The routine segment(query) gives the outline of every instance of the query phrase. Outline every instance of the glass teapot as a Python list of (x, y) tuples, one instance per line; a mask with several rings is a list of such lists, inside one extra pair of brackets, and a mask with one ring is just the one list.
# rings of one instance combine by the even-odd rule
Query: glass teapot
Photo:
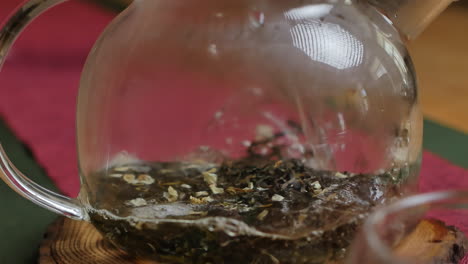
[[(172, 263), (318, 263), (342, 258), (358, 224), (374, 206), (413, 188), (418, 175), (422, 146), (422, 121), (414, 72), (404, 41), (419, 34), (451, 1), (433, 0), (364, 1), (354, 0), (186, 0), (180, 1), (136, 0), (110, 24), (92, 49), (82, 73), (77, 112), (77, 133), (81, 189), (78, 199), (68, 198), (40, 187), (16, 169), (0, 147), (2, 179), (19, 194), (45, 208), (74, 219), (90, 221), (115, 244), (133, 254)], [(17, 36), (30, 21), (47, 9), (66, 0), (30, 0), (17, 10), (0, 33), (0, 63), (4, 62), (7, 53)]]

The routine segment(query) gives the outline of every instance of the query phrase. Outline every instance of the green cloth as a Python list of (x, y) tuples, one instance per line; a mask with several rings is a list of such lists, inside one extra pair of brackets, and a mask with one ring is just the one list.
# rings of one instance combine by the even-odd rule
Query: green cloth
[[(47, 227), (56, 217), (56, 215), (45, 210), (24, 199), (8, 188), (6, 184), (0, 181), (0, 206), (1, 210), (0, 227), (0, 264), (16, 264), (27, 263), (25, 264), (37, 263), (39, 244)], [(468, 168), (468, 135), (455, 131), (437, 124), (431, 121), (425, 121), (424, 148), (448, 160), (461, 167)], [(44, 171), (35, 161), (31, 152), (26, 146), (22, 144), (6, 126), (0, 119), (0, 139), (11, 159), (17, 167), (34, 181), (49, 189), (56, 190), (51, 181), (47, 176)]]
[[(0, 181), (0, 264), (8, 264), (37, 263), (39, 244), (47, 227), (56, 217), (56, 215), (24, 199), (10, 189), (7, 185)], [(47, 176), (42, 168), (37, 164), (28, 148), (20, 142), (0, 119), (0, 139), (6, 151), (17, 168), (30, 177), (34, 181), (47, 188), (52, 190), (56, 190), (52, 182)]]
[(424, 145), (424, 149), (434, 153), (458, 166), (468, 169), (468, 135), (464, 133), (453, 130), (438, 124), (432, 121), (426, 120), (424, 124), (424, 135), (423, 139)]

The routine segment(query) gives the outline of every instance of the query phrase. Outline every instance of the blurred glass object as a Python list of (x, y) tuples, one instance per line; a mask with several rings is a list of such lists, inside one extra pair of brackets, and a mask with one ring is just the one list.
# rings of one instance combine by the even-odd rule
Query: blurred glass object
[(366, 221), (360, 233), (353, 244), (347, 264), (365, 264), (369, 263), (396, 264), (422, 264), (445, 263), (461, 263), (468, 247), (468, 241), (465, 234), (468, 230), (468, 191), (448, 191), (423, 194), (408, 197), (380, 209), (373, 213)]

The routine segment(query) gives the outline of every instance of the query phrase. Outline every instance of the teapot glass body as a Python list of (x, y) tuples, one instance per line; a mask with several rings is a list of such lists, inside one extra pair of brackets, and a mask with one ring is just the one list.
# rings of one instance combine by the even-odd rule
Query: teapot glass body
[[(342, 227), (348, 234), (357, 215), (370, 208), (365, 202), (381, 203), (387, 197), (400, 194), (389, 187), (411, 186), (416, 181), (420, 165), (422, 122), (414, 73), (411, 62), (399, 33), (383, 15), (370, 6), (342, 1), (202, 1), (137, 1), (112, 23), (97, 43), (87, 62), (82, 78), (78, 109), (78, 135), (80, 167), (84, 184), (82, 195), (89, 204), (91, 219), (98, 228), (120, 246), (144, 256), (157, 255), (158, 260), (176, 259), (183, 264), (185, 258), (217, 262), (228, 259), (238, 263), (265, 258), (264, 251), (282, 263), (305, 263), (315, 259), (339, 258), (341, 247), (328, 257), (324, 255), (326, 243), (318, 234)], [(346, 209), (352, 216), (324, 228), (331, 216), (320, 212), (322, 206), (337, 208), (339, 199), (348, 199)], [(367, 180), (356, 179), (363, 191), (345, 196), (346, 184), (354, 184), (352, 177), (367, 174)], [(332, 204), (320, 205), (323, 197), (335, 194), (341, 197)], [(341, 183), (327, 182), (325, 175), (342, 178)], [(333, 238), (343, 248), (349, 240)], [(234, 252), (253, 252), (248, 258)], [(336, 185), (341, 191), (328, 191)], [(303, 245), (306, 239), (314, 241)]]
[[(95, 46), (86, 64), (82, 77), (78, 107), (78, 132), (80, 167), (87, 186), (92, 188), (93, 180), (87, 181), (86, 176), (118, 162), (122, 156), (145, 161), (221, 162), (227, 159), (236, 159), (245, 155), (253, 142), (282, 133), (281, 154), (274, 156), (270, 147), (256, 150), (258, 155), (300, 159), (313, 168), (358, 173), (372, 173), (393, 168), (412, 167), (417, 168), (421, 151), (422, 120), (418, 104), (418, 97), (414, 72), (410, 59), (398, 32), (385, 17), (369, 6), (353, 4), (349, 1), (236, 1), (187, 1), (182, 2), (136, 1), (110, 25)], [(413, 178), (416, 173), (408, 173), (403, 180)]]

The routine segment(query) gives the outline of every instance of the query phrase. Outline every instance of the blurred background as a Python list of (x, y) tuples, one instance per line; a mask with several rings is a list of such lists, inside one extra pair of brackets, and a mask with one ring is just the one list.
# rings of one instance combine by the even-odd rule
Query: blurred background
[(455, 3), (447, 10), (417, 39), (409, 44), (410, 52), (413, 58), (418, 75), (420, 87), (420, 92), (423, 109), (425, 116), (433, 120), (468, 133), (468, 1), (462, 0)]
[[(15, 45), (0, 75), (0, 139), (18, 168), (35, 181), (49, 188), (55, 188), (65, 194), (74, 196), (78, 194), (79, 184), (75, 140), (75, 109), (80, 75), (83, 65), (92, 46), (104, 28), (131, 0), (71, 0), (46, 13), (26, 29)], [(416, 40), (408, 44), (418, 75), (421, 101), (425, 118), (424, 154), (421, 190), (425, 191), (447, 188), (468, 188), (468, 0), (459, 0), (448, 9)], [(9, 237), (0, 241), (0, 263), (36, 263), (37, 248), (46, 227), (56, 216), (19, 197), (4, 184), (0, 182), (0, 217), (0, 236)], [(4, 21), (7, 17), (24, 0), (0, 0), (0, 21)]]
[[(410, 52), (413, 58), (420, 82), (421, 99), (425, 116), (433, 120), (468, 133), (468, 11), (468, 0), (460, 0), (456, 2), (447, 10), (417, 39), (409, 43)], [(95, 0), (91, 0), (118, 11), (124, 8), (134, 0), (107, 0), (103, 1)]]
[[(460, 0), (456, 2), (447, 10), (417, 39), (409, 43), (409, 47), (419, 78), (421, 99), (424, 113), (426, 117), (433, 120), (468, 133), (468, 0)], [(102, 4), (115, 10), (121, 10), (134, 0), (107, 0), (103, 1), (93, 0), (92, 1)]]

